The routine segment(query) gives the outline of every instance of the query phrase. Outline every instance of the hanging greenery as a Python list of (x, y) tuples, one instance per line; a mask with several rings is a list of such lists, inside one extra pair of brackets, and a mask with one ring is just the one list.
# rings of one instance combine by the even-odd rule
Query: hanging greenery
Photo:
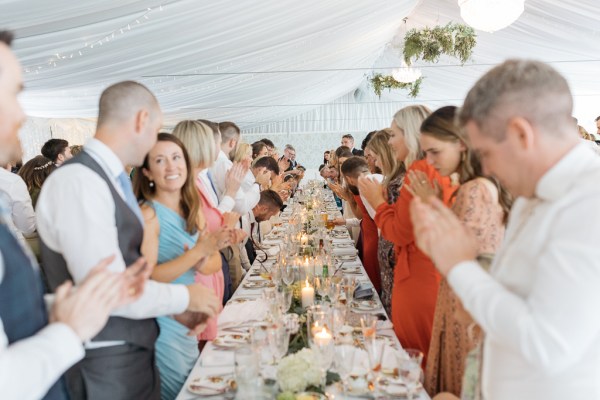
[(375, 94), (380, 97), (384, 89), (404, 89), (409, 90), (409, 96), (413, 98), (417, 97), (419, 93), (421, 84), (423, 80), (423, 77), (418, 78), (416, 81), (409, 83), (405, 83), (396, 81), (391, 75), (384, 75), (380, 73), (377, 73), (369, 78), (369, 80), (374, 90)]
[(434, 63), (437, 62), (442, 54), (458, 58), (463, 64), (471, 58), (472, 52), (476, 44), (476, 35), (474, 29), (465, 25), (451, 22), (444, 26), (437, 26), (433, 28), (415, 29), (408, 31), (405, 37), (403, 54), (405, 62), (409, 65), (414, 61), (421, 59), (421, 60)]

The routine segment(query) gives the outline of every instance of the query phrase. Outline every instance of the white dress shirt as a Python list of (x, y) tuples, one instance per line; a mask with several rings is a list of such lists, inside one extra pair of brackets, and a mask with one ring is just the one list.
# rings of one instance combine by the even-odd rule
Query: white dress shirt
[(22, 243), (24, 241), (24, 236), (30, 236), (36, 231), (36, 219), (32, 204), (31, 198), (26, 185), (22, 178), (18, 175), (0, 167), (0, 190), (4, 191), (8, 196), (10, 203), (8, 206), (11, 210), (12, 216), (12, 221), (6, 221), (8, 227)]
[(600, 399), (600, 247), (597, 239), (600, 235), (600, 213), (596, 212), (600, 201), (600, 159), (583, 143), (573, 149), (541, 178), (536, 187), (536, 199), (518, 198), (513, 207), (505, 238), (488, 274), (474, 262), (465, 262), (458, 265), (448, 274), (448, 281), (461, 299), (465, 307), (486, 332), (483, 354), (482, 390), (485, 400), (511, 399), (578, 400)]
[[(100, 260), (112, 255), (116, 256), (109, 269), (116, 272), (124, 270), (126, 266), (119, 248), (115, 216), (115, 206), (108, 185), (100, 176), (84, 165), (78, 164), (70, 164), (62, 166), (51, 174), (45, 182), (39, 197), (37, 208), (38, 231), (41, 238), (50, 249), (63, 255), (75, 283), (80, 283)], [(134, 319), (141, 319), (180, 313), (186, 310), (189, 303), (189, 293), (185, 285), (167, 284), (150, 280), (146, 283), (143, 295), (135, 302), (116, 310), (113, 315)], [(92, 138), (86, 145), (84, 150), (96, 160), (111, 179), (116, 190), (123, 196), (122, 190), (117, 180), (118, 175), (123, 172), (123, 165), (116, 155), (104, 143)]]
[(254, 184), (255, 180), (251, 171), (248, 171), (243, 181), (235, 195), (235, 199), (231, 199), (229, 196), (225, 196), (226, 177), (227, 173), (233, 165), (232, 162), (221, 149), (219, 155), (215, 163), (210, 170), (213, 177), (213, 182), (217, 190), (217, 194), (220, 202), (232, 200), (235, 204), (229, 211), (234, 211), (243, 216), (258, 204), (260, 197), (260, 188)]

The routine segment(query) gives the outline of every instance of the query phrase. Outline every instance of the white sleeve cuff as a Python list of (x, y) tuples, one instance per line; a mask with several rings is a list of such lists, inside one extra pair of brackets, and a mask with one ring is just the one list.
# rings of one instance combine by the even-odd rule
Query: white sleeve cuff
[(235, 201), (232, 197), (228, 196), (224, 196), (222, 200), (220, 202), (217, 208), (221, 213), (230, 212), (232, 211), (235, 206)]
[(477, 262), (473, 260), (474, 261), (464, 261), (459, 263), (451, 269), (446, 278), (448, 282), (456, 293), (460, 296), (466, 294), (469, 289), (473, 287), (474, 284), (481, 279), (488, 279), (489, 275), (481, 268)]

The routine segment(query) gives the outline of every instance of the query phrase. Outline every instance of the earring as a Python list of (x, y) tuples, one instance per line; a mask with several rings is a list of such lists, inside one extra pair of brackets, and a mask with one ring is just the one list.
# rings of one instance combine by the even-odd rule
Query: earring
[(154, 186), (154, 182), (152, 181), (149, 182), (149, 187), (153, 188)]

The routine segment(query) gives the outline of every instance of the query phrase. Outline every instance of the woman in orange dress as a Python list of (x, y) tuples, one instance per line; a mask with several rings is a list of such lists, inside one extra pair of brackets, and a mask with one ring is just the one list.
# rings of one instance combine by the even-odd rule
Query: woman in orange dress
[[(428, 352), (439, 285), (440, 276), (430, 259), (415, 246), (412, 224), (409, 213), (409, 205), (413, 196), (403, 185), (398, 200), (393, 204), (388, 204), (385, 199), (382, 185), (367, 178), (361, 178), (358, 183), (361, 194), (376, 211), (375, 221), (383, 237), (393, 243), (396, 257), (391, 304), (391, 317), (396, 335), (404, 348), (418, 349), (426, 356)], [(443, 177), (425, 160), (418, 160), (423, 156), (419, 145), (420, 125), (430, 113), (429, 109), (421, 105), (404, 107), (395, 114), (391, 126), (389, 144), (394, 151), (398, 160), (408, 166), (407, 172), (420, 171), (439, 189), (445, 202), (449, 202), (456, 187), (452, 186), (449, 177)], [(406, 176), (404, 184), (410, 184), (410, 180)]]
[[(456, 194), (452, 210), (474, 234), (478, 241), (480, 262), (484, 260), (490, 261), (500, 245), (504, 234), (505, 221), (510, 207), (510, 199), (507, 193), (496, 181), (484, 176), (478, 157), (470, 148), (464, 133), (458, 129), (454, 122), (456, 106), (446, 106), (435, 111), (422, 123), (420, 142), (428, 162), (443, 176), (455, 176), (461, 185)], [(446, 280), (442, 279), (439, 290), (425, 377), (425, 389), (432, 396), (441, 392), (449, 392), (457, 396), (464, 394), (466, 398), (474, 398), (461, 390), (467, 355), (477, 344), (479, 337), (470, 333), (473, 319), (459, 315), (461, 308), (459, 300), (452, 291)], [(409, 187), (412, 191), (424, 200), (434, 194), (429, 183), (421, 184), (423, 179), (413, 174), (409, 177), (415, 182)]]

